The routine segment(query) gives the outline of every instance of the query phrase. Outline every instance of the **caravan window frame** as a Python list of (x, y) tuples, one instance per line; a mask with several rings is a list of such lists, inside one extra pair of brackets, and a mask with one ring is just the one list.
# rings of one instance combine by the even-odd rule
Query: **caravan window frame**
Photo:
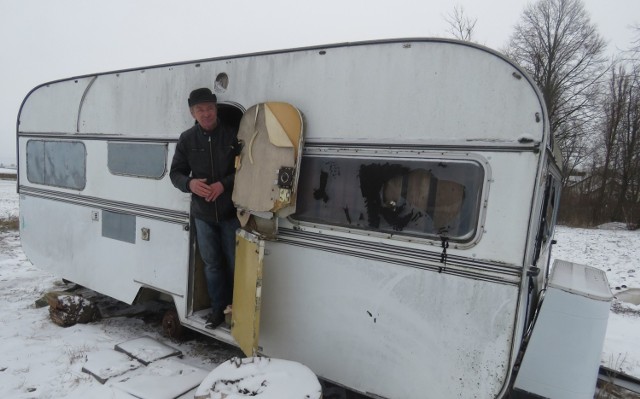
[[(296, 212), (289, 217), (292, 222), (300, 226), (343, 231), (371, 236), (377, 236), (415, 242), (440, 242), (444, 236), (457, 248), (471, 247), (479, 240), (484, 228), (485, 206), (491, 174), (488, 161), (477, 154), (450, 151), (436, 152), (403, 150), (383, 152), (379, 150), (345, 150), (327, 149), (312, 149), (306, 151), (302, 158), (296, 203)], [(336, 166), (340, 162), (343, 167), (348, 164), (385, 165), (416, 166), (408, 169), (415, 171), (421, 168), (423, 177), (425, 168), (441, 165), (441, 169), (445, 169), (447, 165), (456, 165), (459, 170), (475, 168), (476, 172), (475, 181), (472, 177), (460, 178), (476, 182), (464, 190), (473, 189), (472, 194), (467, 192), (463, 211), (470, 215), (465, 222), (468, 226), (464, 231), (439, 230), (416, 231), (419, 222), (425, 230), (429, 223), (425, 222), (406, 221), (421, 212), (407, 203), (411, 193), (407, 194), (406, 179), (394, 178), (396, 187), (395, 198), (403, 191), (403, 199), (396, 204), (396, 199), (387, 199), (395, 213), (402, 221), (400, 225), (393, 225), (384, 216), (378, 214), (380, 223), (377, 227), (370, 225), (369, 215), (362, 212), (355, 206), (351, 210), (350, 205), (368, 206), (354, 197), (359, 194), (363, 197), (359, 176), (340, 184), (352, 187), (357, 181), (358, 189), (349, 189), (352, 197), (347, 196), (347, 206), (336, 206), (331, 210), (313, 210), (309, 204), (315, 202), (317, 208), (319, 203), (324, 201), (323, 194), (332, 195), (319, 192), (320, 180), (338, 176), (342, 173), (340, 165)], [(320, 178), (319, 163), (324, 163), (325, 169)], [(380, 197), (386, 195), (382, 192), (390, 189), (380, 187)], [(440, 172), (434, 175), (441, 179), (444, 173)], [(354, 166), (347, 173), (354, 175)], [(406, 186), (400, 189), (402, 180)], [(384, 198), (379, 198), (380, 203), (385, 202)], [(419, 198), (425, 201), (426, 194)]]
[[(27, 179), (30, 183), (73, 190), (81, 191), (85, 189), (87, 180), (87, 153), (85, 143), (77, 140), (63, 140), (31, 139), (26, 142), (26, 155)], [(64, 151), (59, 148), (52, 148), (50, 147), (60, 146)], [(42, 148), (34, 148), (40, 144)], [(62, 169), (65, 173), (60, 173)], [(41, 154), (37, 153), (41, 150)], [(70, 171), (76, 172), (75, 174)]]
[(540, 257), (543, 252), (543, 247), (549, 244), (550, 239), (554, 236), (560, 202), (560, 197), (562, 189), (562, 179), (552, 173), (548, 173), (545, 182), (545, 187), (543, 201), (538, 223), (538, 231), (535, 237), (533, 261), (533, 265), (537, 265), (540, 261)]
[(107, 164), (109, 172), (113, 175), (160, 180), (166, 175), (167, 171), (168, 147), (168, 143), (146, 142), (107, 141)]

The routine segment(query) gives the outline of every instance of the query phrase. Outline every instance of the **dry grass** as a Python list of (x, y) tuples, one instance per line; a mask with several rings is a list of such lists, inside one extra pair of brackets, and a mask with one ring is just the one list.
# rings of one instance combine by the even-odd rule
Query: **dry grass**
[(637, 394), (615, 384), (614, 380), (621, 371), (626, 361), (626, 354), (618, 354), (617, 357), (611, 356), (609, 361), (606, 366), (609, 371), (605, 377), (599, 377), (597, 383), (596, 392), (593, 399), (638, 399)]
[(97, 348), (86, 345), (83, 345), (78, 347), (67, 348), (66, 351), (69, 358), (69, 364), (73, 364), (80, 361), (86, 362), (87, 358), (87, 353)]
[(0, 219), (0, 231), (17, 230), (19, 227), (19, 218), (17, 217), (9, 217), (11, 218), (4, 219)]

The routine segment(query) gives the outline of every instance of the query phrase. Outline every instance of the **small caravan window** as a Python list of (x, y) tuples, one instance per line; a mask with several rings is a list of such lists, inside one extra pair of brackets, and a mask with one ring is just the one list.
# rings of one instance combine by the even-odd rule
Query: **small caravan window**
[(396, 234), (433, 238), (446, 234), (452, 240), (462, 242), (471, 241), (477, 228), (485, 169), (476, 161), (435, 159), (431, 160), (405, 160), (362, 158), (332, 158), (317, 156), (304, 156), (302, 161), (294, 219), (302, 221)]
[(534, 266), (538, 262), (542, 249), (543, 245), (546, 244), (553, 235), (555, 225), (557, 216), (559, 200), (559, 192), (561, 189), (561, 181), (550, 174), (547, 178), (544, 200), (540, 217), (540, 223), (535, 245), (534, 260)]
[(86, 184), (86, 151), (83, 143), (76, 141), (59, 141), (29, 140), (26, 147), (27, 169), (27, 178), (32, 183), (79, 190), (83, 190)]
[(112, 174), (151, 178), (158, 179), (164, 175), (166, 170), (167, 148), (167, 144), (137, 143), (108, 142), (108, 168)]

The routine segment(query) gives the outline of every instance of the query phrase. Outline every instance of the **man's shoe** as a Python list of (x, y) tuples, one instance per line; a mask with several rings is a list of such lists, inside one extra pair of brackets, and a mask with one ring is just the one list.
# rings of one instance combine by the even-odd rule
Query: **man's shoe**
[(225, 319), (224, 315), (220, 312), (221, 313), (211, 313), (208, 317), (205, 323), (205, 328), (210, 329), (214, 329), (218, 327)]

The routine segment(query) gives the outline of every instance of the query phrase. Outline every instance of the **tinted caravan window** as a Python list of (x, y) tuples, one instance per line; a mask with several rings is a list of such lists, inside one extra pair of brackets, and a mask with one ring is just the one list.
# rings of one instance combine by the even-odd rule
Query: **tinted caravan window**
[(79, 190), (83, 190), (86, 184), (86, 151), (83, 143), (75, 141), (59, 141), (29, 140), (27, 143), (26, 153), (27, 161), (27, 178), (32, 183)]
[(561, 189), (561, 181), (553, 176), (549, 175), (546, 182), (545, 195), (542, 210), (540, 217), (540, 223), (538, 233), (536, 237), (534, 257), (534, 266), (538, 262), (542, 249), (543, 245), (548, 242), (553, 235), (558, 211), (559, 200), (559, 196)]
[(481, 195), (485, 172), (479, 162), (441, 159), (424, 160), (366, 159), (304, 156), (302, 160), (296, 205), (297, 211), (293, 218), (300, 221), (429, 238), (445, 234), (452, 240), (464, 242), (472, 239), (477, 228), (480, 210)]
[(167, 144), (136, 143), (108, 142), (108, 168), (112, 174), (151, 178), (158, 179), (165, 174), (167, 162)]

